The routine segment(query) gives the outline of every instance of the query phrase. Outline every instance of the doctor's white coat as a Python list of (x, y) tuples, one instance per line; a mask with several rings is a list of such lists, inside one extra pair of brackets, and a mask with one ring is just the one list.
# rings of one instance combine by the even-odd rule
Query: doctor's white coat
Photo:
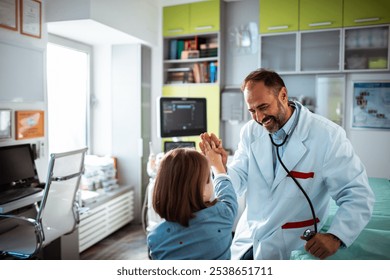
[[(274, 177), (273, 164), (272, 145), (267, 131), (260, 125), (254, 121), (250, 121), (241, 129), (241, 139), (233, 160), (228, 167), (228, 173), (238, 194), (246, 194), (246, 207), (238, 223), (232, 247), (232, 259), (238, 259), (253, 245), (254, 259), (289, 259), (291, 251), (301, 248), (305, 242), (299, 238), (307, 228), (313, 229), (313, 220), (309, 205), (303, 194), (281, 166)], [(285, 147), (282, 160), (292, 174), (300, 183), (312, 201), (318, 220), (318, 231), (327, 220), (330, 198), (334, 199), (339, 207), (328, 232), (338, 236), (346, 246), (350, 246), (368, 222), (372, 214), (374, 199), (374, 195), (369, 185), (365, 169), (361, 161), (354, 152), (351, 144), (342, 128), (323, 117), (312, 113), (300, 104), (296, 103), (301, 108), (297, 125)]]

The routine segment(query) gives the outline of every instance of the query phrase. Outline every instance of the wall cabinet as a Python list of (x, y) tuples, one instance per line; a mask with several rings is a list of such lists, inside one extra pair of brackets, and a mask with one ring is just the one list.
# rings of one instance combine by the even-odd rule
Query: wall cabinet
[(341, 29), (326, 30), (276, 34), (268, 35), (261, 35), (261, 59), (260, 63), (261, 67), (269, 68), (281, 73), (312, 72), (323, 72), (340, 71), (341, 42), (340, 40)]
[(260, 33), (287, 32), (292, 31), (297, 31), (299, 27), (298, 23), (299, 21), (299, 0), (261, 0), (259, 5), (260, 11), (259, 10), (260, 19), (259, 21), (260, 25), (259, 29)]
[(346, 70), (359, 70), (357, 71), (367, 70), (371, 71), (376, 70), (389, 70), (389, 25), (384, 26), (375, 26), (360, 28), (350, 28), (344, 30), (345, 43), (344, 66)]
[(343, 23), (344, 27), (359, 26), (363, 26), (381, 24), (390, 23), (390, 1), (386, 0), (358, 0), (360, 1), (352, 0), (344, 0), (344, 14)]
[(190, 18), (189, 29), (190, 33), (214, 32), (218, 32), (220, 28), (220, 0), (210, 0), (212, 1), (207, 1), (188, 4), (190, 5)]
[(189, 5), (178, 5), (172, 6), (164, 7), (163, 12), (163, 36), (175, 36), (189, 33)]
[(260, 44), (261, 60), (259, 65), (264, 68), (272, 69), (278, 72), (295, 72), (296, 70), (297, 60), (296, 56), (297, 52), (297, 33), (286, 33), (284, 34), (262, 35), (260, 38)]
[(330, 28), (338, 28), (342, 27), (343, 5), (343, 0), (318, 0), (314, 1), (310, 0), (300, 0), (299, 5), (299, 30), (308, 30)]
[(300, 71), (304, 72), (309, 71), (315, 71), (319, 72), (326, 71), (340, 71), (341, 51), (341, 29), (337, 29), (333, 30), (325, 30), (309, 32), (301, 32), (300, 35)]
[(273, 69), (278, 72), (286, 74), (295, 73), (310, 73), (325, 72), (325, 73), (357, 71), (364, 72), (389, 70), (389, 25), (380, 25), (376, 26), (360, 27), (340, 29), (328, 29), (313, 31), (305, 31), (290, 33), (266, 34), (260, 36), (260, 66)]
[(88, 210), (83, 212), (80, 215), (79, 232), (79, 253), (90, 247), (133, 220), (134, 218), (134, 191), (129, 187), (122, 187), (106, 195), (102, 195), (102, 198), (96, 202), (85, 205)]
[(209, 1), (199, 2), (181, 5), (163, 7), (163, 36), (173, 36), (189, 34), (200, 33), (218, 32), (220, 28), (220, 0), (211, 0)]

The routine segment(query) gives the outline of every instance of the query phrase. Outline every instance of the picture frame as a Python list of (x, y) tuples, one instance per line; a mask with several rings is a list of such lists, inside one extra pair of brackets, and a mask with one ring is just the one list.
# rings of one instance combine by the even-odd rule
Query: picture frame
[(44, 111), (38, 110), (31, 110), (27, 111), (15, 111), (15, 136), (16, 140), (44, 137)]
[(390, 81), (357, 81), (353, 83), (352, 118), (352, 128), (369, 129), (390, 129)]
[(0, 109), (0, 140), (7, 139), (11, 139), (12, 137), (12, 114), (11, 116), (12, 110), (8, 109)]
[(19, 30), (18, 29), (18, 0), (0, 0), (0, 27), (15, 31)]
[(20, 22), (21, 28), (20, 33), (28, 36), (37, 38), (41, 38), (42, 28), (42, 3), (37, 0), (21, 0), (20, 5)]

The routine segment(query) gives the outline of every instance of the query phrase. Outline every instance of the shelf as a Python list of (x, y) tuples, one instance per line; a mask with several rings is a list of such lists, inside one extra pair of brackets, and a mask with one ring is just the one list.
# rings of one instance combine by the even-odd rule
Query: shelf
[(385, 47), (378, 48), (372, 47), (367, 47), (365, 48), (346, 48), (345, 51), (348, 52), (348, 51), (355, 52), (355, 51), (357, 52), (376, 51), (383, 51), (387, 52), (388, 49)]
[(164, 85), (197, 84), (208, 84), (211, 80), (211, 84), (219, 80), (218, 72), (219, 64), (219, 36), (218, 32), (213, 34), (205, 34), (182, 37), (168, 38), (164, 38), (164, 58), (163, 62), (164, 76)]
[(170, 64), (170, 63), (174, 64), (189, 63), (203, 62), (216, 61), (218, 60), (218, 57), (204, 57), (206, 58), (202, 58), (184, 59), (170, 59), (164, 60), (165, 65), (166, 64)]

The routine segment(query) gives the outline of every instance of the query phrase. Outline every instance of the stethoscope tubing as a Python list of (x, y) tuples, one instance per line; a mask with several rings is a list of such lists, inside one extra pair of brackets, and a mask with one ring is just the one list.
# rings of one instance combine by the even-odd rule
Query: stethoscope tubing
[(281, 144), (276, 144), (272, 138), (271, 134), (269, 134), (270, 139), (273, 145), (276, 147), (277, 157), (279, 161), (283, 168), (287, 173), (293, 180), (298, 187), (304, 195), (310, 207), (311, 212), (313, 217), (314, 228), (314, 232), (317, 233), (317, 227), (316, 216), (315, 212), (314, 207), (311, 200), (301, 185), (297, 180), (291, 173), (285, 165), (280, 156), (279, 149), (279, 148), (285, 144), (288, 138), (288, 136), (287, 134)]

